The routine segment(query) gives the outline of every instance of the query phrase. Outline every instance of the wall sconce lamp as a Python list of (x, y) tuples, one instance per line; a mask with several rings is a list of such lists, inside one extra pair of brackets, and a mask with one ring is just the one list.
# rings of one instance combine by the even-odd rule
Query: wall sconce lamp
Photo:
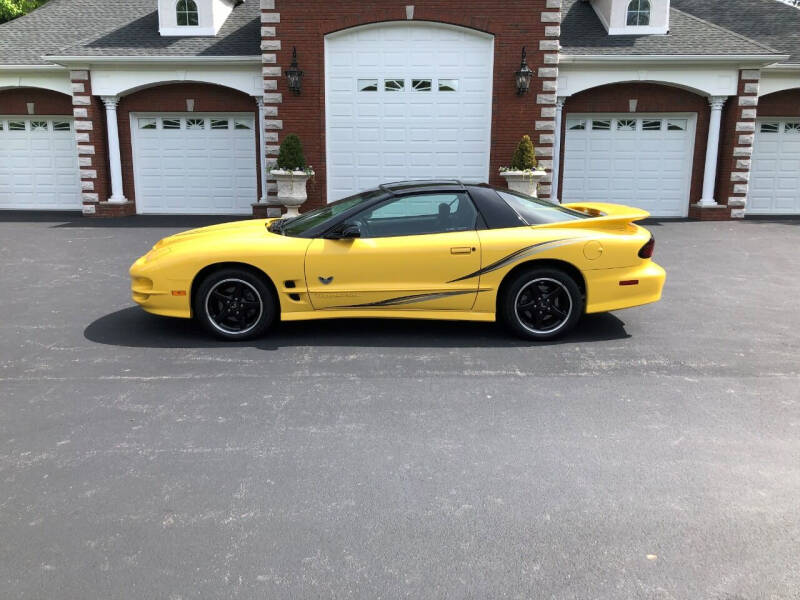
[(304, 74), (298, 67), (296, 47), (293, 47), (292, 60), (289, 68), (285, 72), (287, 79), (289, 89), (296, 95), (300, 95), (302, 78)]
[(515, 74), (517, 89), (517, 95), (523, 95), (528, 92), (533, 72), (527, 65), (526, 56), (526, 49), (523, 45), (522, 51), (522, 55), (520, 69)]

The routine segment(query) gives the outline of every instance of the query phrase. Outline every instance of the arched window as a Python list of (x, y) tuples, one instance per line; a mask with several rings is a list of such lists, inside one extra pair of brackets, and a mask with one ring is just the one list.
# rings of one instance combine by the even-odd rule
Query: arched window
[(199, 25), (197, 3), (193, 0), (178, 0), (176, 8), (177, 20), (177, 26), (195, 26)]
[(627, 26), (648, 26), (650, 21), (650, 4), (649, 0), (631, 0), (627, 9)]

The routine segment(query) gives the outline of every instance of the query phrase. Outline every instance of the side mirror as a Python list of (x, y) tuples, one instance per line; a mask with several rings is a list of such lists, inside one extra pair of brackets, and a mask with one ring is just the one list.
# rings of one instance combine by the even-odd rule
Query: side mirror
[(325, 235), (325, 239), (333, 239), (335, 240), (361, 238), (359, 225), (352, 224), (344, 224), (329, 232)]

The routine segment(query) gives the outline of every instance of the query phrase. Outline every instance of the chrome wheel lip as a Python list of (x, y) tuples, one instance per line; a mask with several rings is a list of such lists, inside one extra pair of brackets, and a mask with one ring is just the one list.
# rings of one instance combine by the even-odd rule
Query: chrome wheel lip
[[(532, 333), (539, 335), (549, 335), (555, 333), (565, 326), (571, 317), (574, 305), (572, 297), (565, 285), (559, 280), (549, 277), (538, 277), (525, 283), (520, 289), (516, 295), (514, 301), (514, 313), (520, 326)], [(524, 291), (531, 286), (544, 281), (549, 282), (554, 284), (561, 288), (566, 295), (569, 304), (566, 315), (556, 327), (541, 330), (528, 326), (520, 316), (518, 307), (520, 298)]]
[[(208, 292), (204, 300), (204, 309), (209, 323), (217, 330), (227, 335), (235, 335), (239, 336), (247, 334), (257, 326), (261, 319), (264, 309), (264, 303), (260, 293), (251, 283), (239, 278), (232, 277), (221, 280), (213, 285)], [(217, 323), (211, 315), (209, 311), (209, 301), (213, 293), (222, 285), (231, 283), (239, 283), (250, 289), (258, 300), (259, 306), (259, 312), (252, 325), (243, 330), (235, 330), (227, 328)]]

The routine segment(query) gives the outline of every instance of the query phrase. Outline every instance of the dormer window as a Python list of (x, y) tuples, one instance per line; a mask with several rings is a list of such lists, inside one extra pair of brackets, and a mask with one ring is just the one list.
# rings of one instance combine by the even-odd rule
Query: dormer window
[(196, 2), (193, 0), (178, 0), (176, 7), (177, 26), (197, 26), (199, 23), (198, 11)]
[(650, 22), (650, 4), (649, 0), (631, 0), (627, 9), (627, 20), (626, 22), (628, 26), (649, 26)]

